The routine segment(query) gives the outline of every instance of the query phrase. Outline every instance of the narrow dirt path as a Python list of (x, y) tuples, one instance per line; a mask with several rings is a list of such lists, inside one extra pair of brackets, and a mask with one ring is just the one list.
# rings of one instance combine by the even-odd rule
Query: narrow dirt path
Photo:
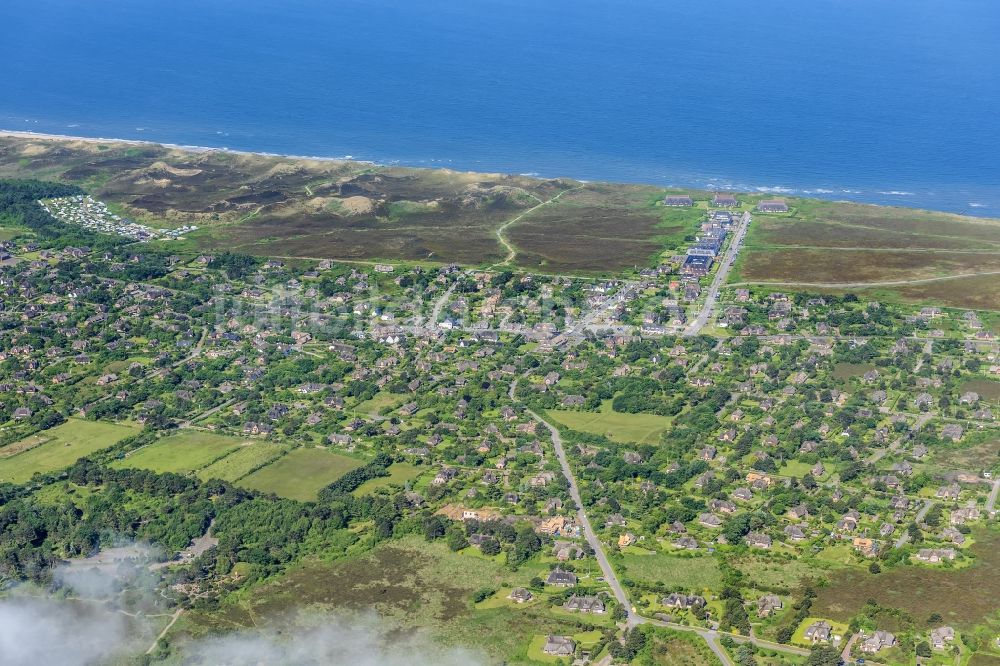
[(536, 205), (524, 211), (497, 228), (495, 234), (498, 240), (504, 247), (508, 253), (505, 259), (501, 262), (494, 264), (491, 268), (508, 265), (513, 261), (517, 254), (517, 250), (509, 241), (503, 233), (511, 226), (538, 209), (556, 201), (565, 194), (569, 192), (581, 189), (586, 185), (581, 183), (581, 185), (564, 190), (546, 201), (542, 201)]
[(759, 285), (757, 286), (783, 286), (829, 288), (860, 288), (890, 286), (901, 286), (984, 276), (1000, 275), (1000, 271), (988, 271), (977, 273), (970, 273), (924, 278), (919, 278), (904, 280), (869, 282), (839, 283), (822, 283), (775, 281), (745, 281), (727, 284), (728, 287)]
[(152, 654), (156, 647), (180, 617), (183, 613), (184, 608), (178, 608), (173, 614), (170, 621), (164, 629), (160, 633), (147, 650), (146, 653), (148, 655)]

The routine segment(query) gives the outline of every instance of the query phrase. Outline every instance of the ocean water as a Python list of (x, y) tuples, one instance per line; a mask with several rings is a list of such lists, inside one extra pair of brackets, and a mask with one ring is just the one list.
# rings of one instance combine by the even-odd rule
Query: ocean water
[(995, 0), (171, 0), (5, 0), (0, 15), (0, 128), (99, 137), (115, 137), (300, 155), (347, 156), (389, 163), (697, 187), (800, 193), (1000, 217), (1000, 3)]

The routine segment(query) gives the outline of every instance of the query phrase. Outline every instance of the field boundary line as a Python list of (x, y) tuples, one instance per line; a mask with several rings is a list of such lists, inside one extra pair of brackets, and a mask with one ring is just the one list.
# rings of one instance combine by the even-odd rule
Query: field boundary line
[(970, 273), (904, 280), (850, 283), (816, 283), (789, 281), (760, 281), (746, 280), (730, 283), (726, 287), (749, 286), (785, 286), (831, 288), (861, 288), (885, 286), (902, 286), (975, 277), (981, 277), (995, 275), (1000, 275), (1000, 270), (975, 273)]

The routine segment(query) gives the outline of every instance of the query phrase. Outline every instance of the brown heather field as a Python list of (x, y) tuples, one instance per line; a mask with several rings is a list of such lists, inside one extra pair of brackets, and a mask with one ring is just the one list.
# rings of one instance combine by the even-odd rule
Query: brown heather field
[(921, 249), (985, 249), (1000, 250), (1000, 221), (969, 217), (937, 212), (850, 203), (812, 200), (789, 199), (794, 211), (792, 215), (755, 215), (755, 231), (748, 243), (765, 245)]
[(981, 652), (973, 655), (969, 662), (969, 666), (1000, 666), (1000, 656), (987, 654)]
[(893, 289), (901, 298), (910, 302), (925, 303), (942, 303), (959, 307), (986, 310), (1000, 310), (1000, 275), (981, 276), (901, 286)]
[[(754, 248), (747, 248), (745, 260), (741, 267), (742, 280), (760, 282), (779, 282), (813, 284), (850, 285), (917, 280), (974, 273), (999, 273), (991, 277), (1000, 281), (1000, 253), (961, 253), (950, 251), (917, 251), (898, 249), (870, 250), (844, 250), (832, 248)], [(895, 289), (901, 287), (926, 289), (931, 286), (936, 293), (952, 293), (956, 289), (947, 280), (907, 285), (890, 285)]]
[(661, 191), (642, 186), (590, 183), (583, 189), (569, 191), (551, 204), (538, 209), (509, 228), (506, 236), (520, 250), (516, 262), (525, 268), (554, 273), (592, 271), (595, 266), (619, 265), (627, 268), (650, 265), (665, 247), (671, 249), (682, 244), (685, 236), (697, 228), (703, 216), (703, 209), (667, 209), (654, 205)]
[[(0, 177), (36, 177), (77, 183), (128, 217), (155, 227), (172, 227), (193, 223), (202, 228), (171, 248), (192, 252), (232, 249), (267, 256), (373, 261), (400, 260), (480, 266), (504, 262), (509, 252), (500, 235), (516, 249), (512, 266), (549, 273), (612, 274), (655, 264), (661, 254), (677, 249), (696, 230), (709, 193), (692, 193), (698, 205), (689, 209), (668, 209), (656, 204), (666, 190), (650, 186), (535, 179), (524, 176), (388, 167), (365, 163), (185, 149), (146, 144), (0, 135)], [(829, 284), (901, 281), (1000, 271), (1000, 221), (907, 209), (791, 198), (789, 215), (757, 215), (731, 282), (803, 282)], [(984, 275), (962, 280), (888, 286), (891, 297), (991, 309), (1000, 308), (1000, 278)], [(761, 195), (740, 197), (751, 206)]]
[(846, 622), (860, 610), (870, 598), (876, 600), (880, 605), (900, 609), (910, 614), (918, 624), (935, 612), (940, 613), (946, 622), (961, 628), (972, 628), (998, 612), (997, 601), (1000, 597), (1000, 578), (996, 575), (1000, 564), (1000, 532), (982, 530), (976, 534), (976, 541), (970, 549), (977, 559), (972, 566), (954, 570), (910, 565), (877, 574), (860, 574), (854, 567), (831, 573), (829, 585), (817, 587), (817, 595), (812, 614)]
[(900, 208), (791, 199), (791, 215), (756, 215), (732, 282), (799, 284), (819, 292), (825, 284), (831, 291), (848, 290), (874, 298), (982, 309), (1000, 309), (1000, 221)]

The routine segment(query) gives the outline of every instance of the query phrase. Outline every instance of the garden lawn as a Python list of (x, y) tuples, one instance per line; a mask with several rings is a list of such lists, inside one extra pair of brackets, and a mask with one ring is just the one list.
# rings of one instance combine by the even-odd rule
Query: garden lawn
[(820, 620), (826, 620), (832, 627), (834, 636), (842, 636), (846, 639), (850, 634), (848, 625), (847, 623), (839, 622), (823, 617), (807, 617), (801, 623), (795, 631), (790, 642), (796, 645), (812, 646), (811, 642), (805, 639), (805, 632), (811, 625)]
[[(111, 446), (128, 436), (136, 432), (136, 427), (96, 421), (69, 419), (67, 422), (31, 437), (46, 437), (47, 441), (10, 457), (0, 459), (0, 482), (23, 483), (31, 478), (35, 472), (46, 473), (70, 466), (80, 458)], [(10, 446), (17, 446), (21, 443), (16, 443)]]

